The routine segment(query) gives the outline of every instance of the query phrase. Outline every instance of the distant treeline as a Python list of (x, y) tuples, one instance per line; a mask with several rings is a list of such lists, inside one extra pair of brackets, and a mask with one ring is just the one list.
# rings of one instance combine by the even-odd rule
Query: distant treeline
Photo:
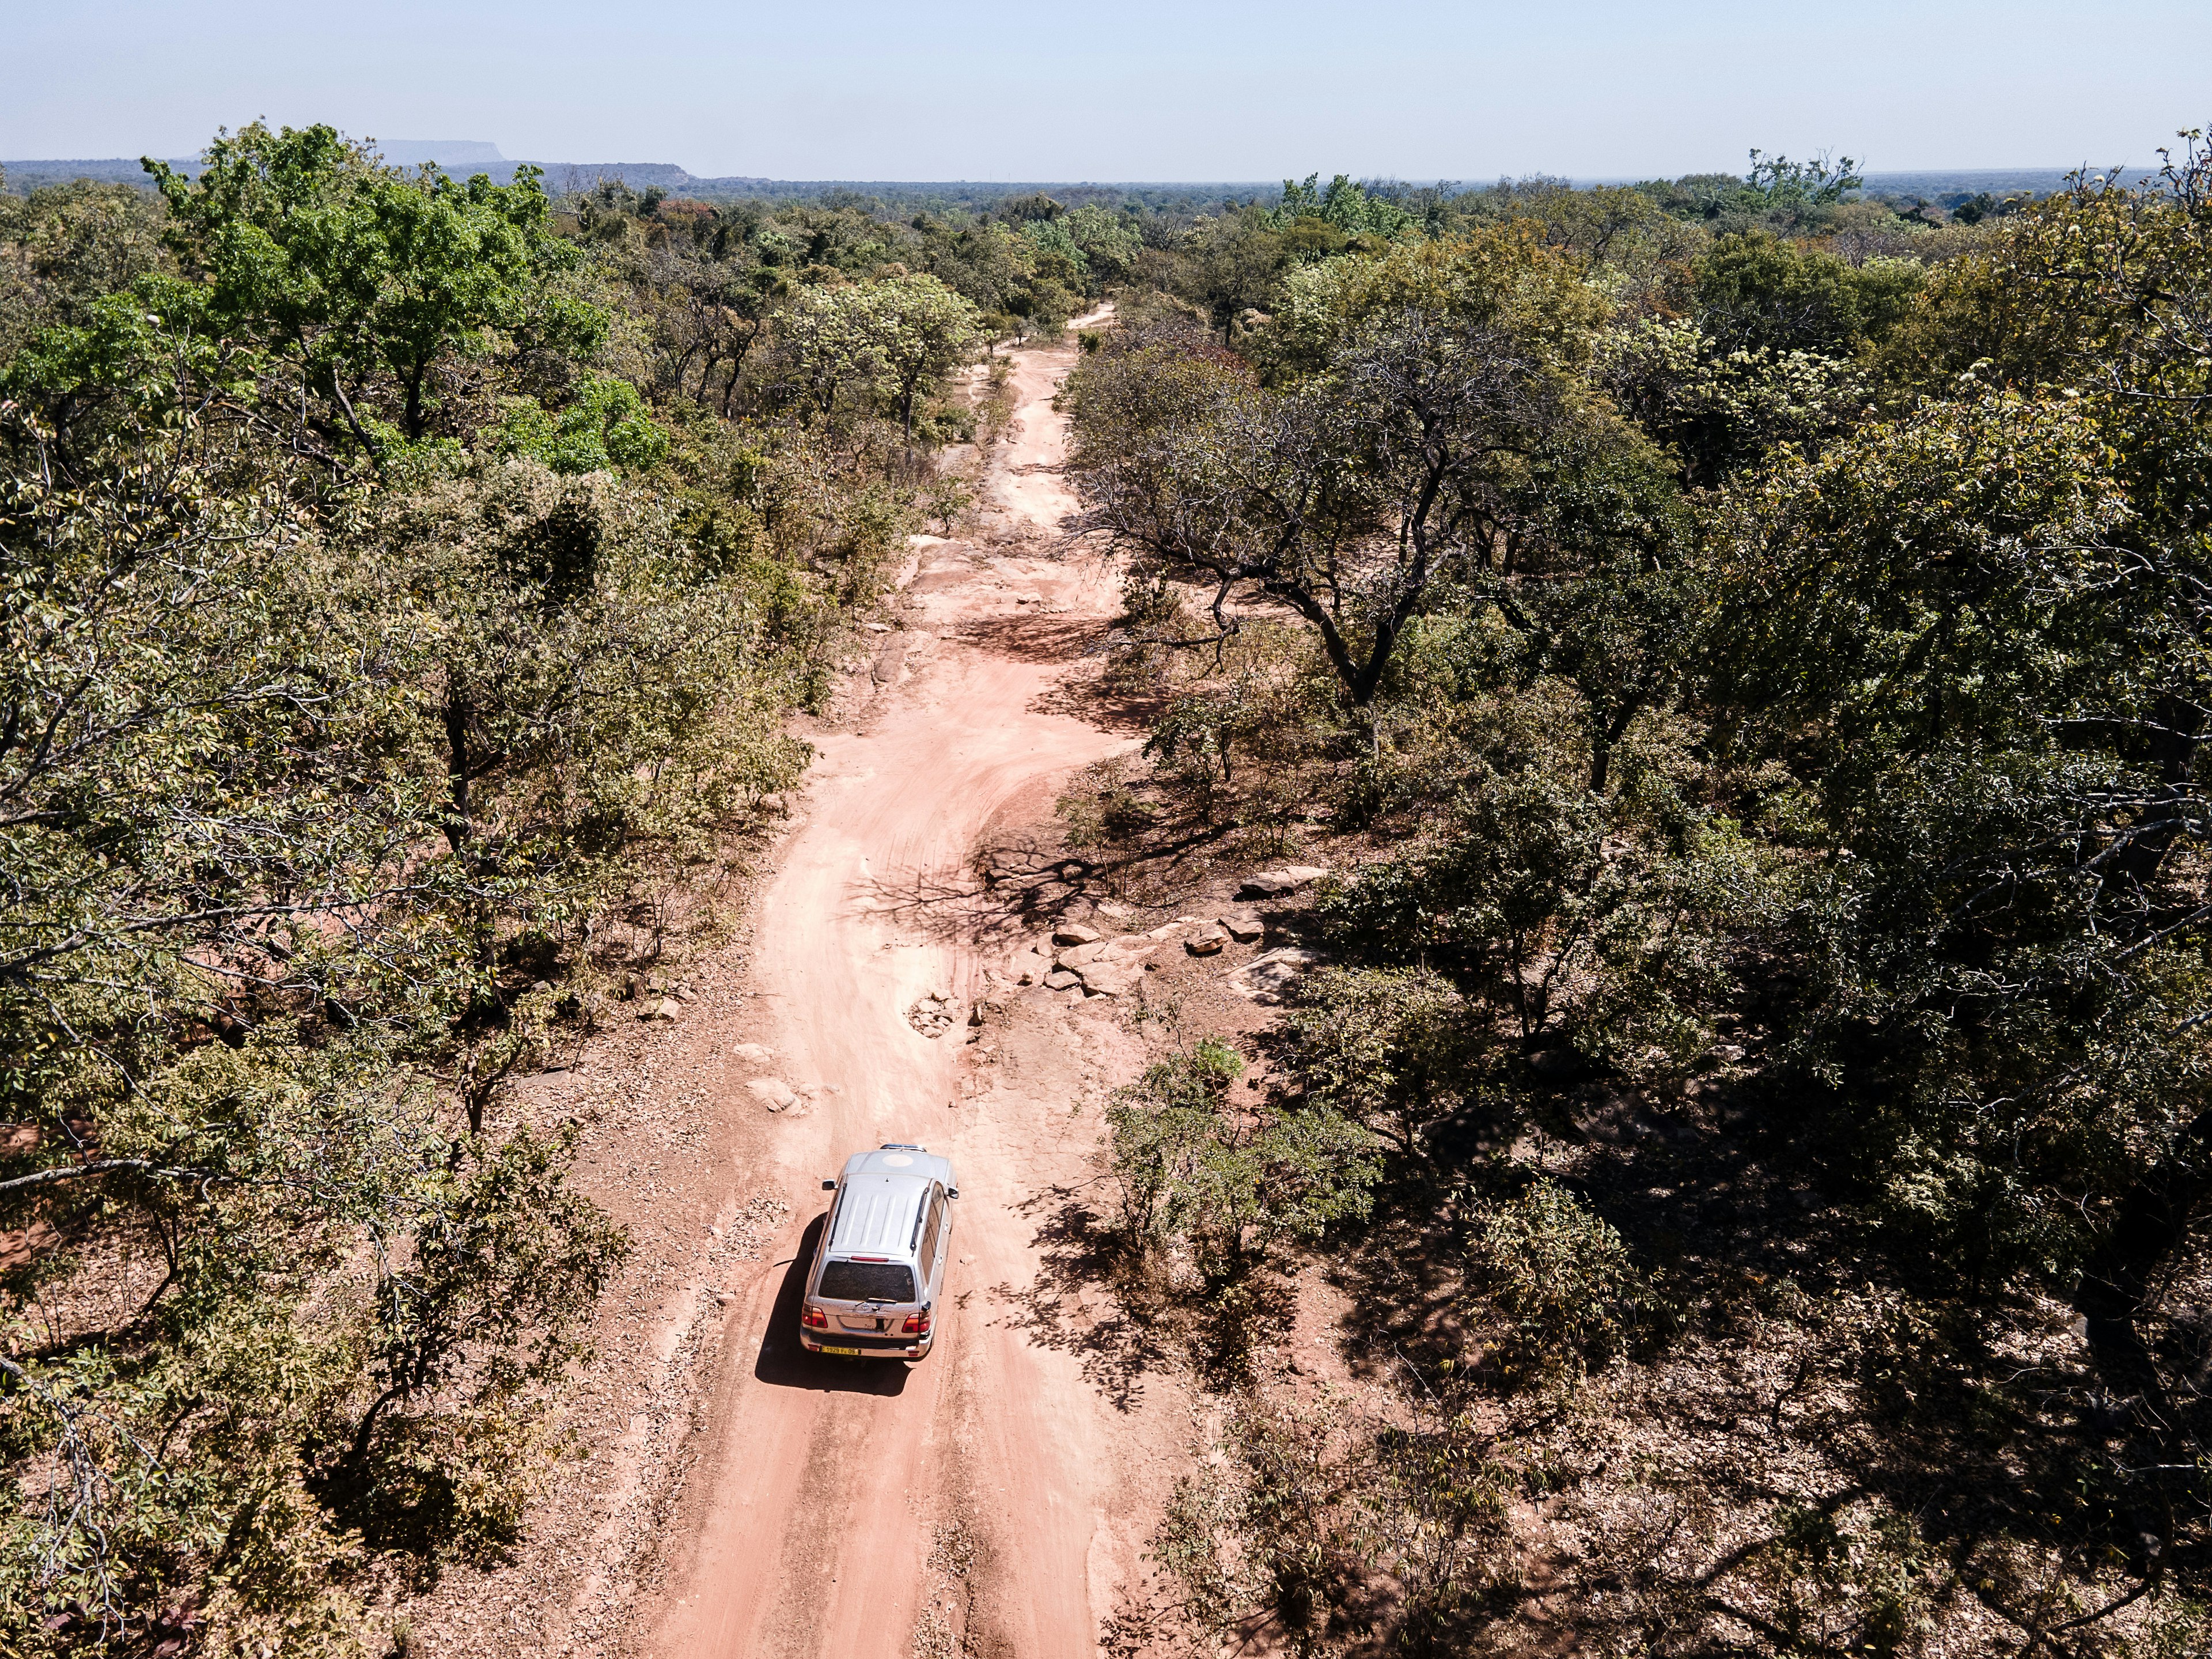
[[(1247, 181), (1205, 183), (796, 180), (749, 177), (699, 178), (676, 164), (658, 162), (502, 161), (478, 168), (495, 184), (510, 183), (519, 167), (537, 167), (550, 194), (586, 194), (605, 183), (716, 202), (822, 203), (910, 214), (916, 211), (988, 210), (1001, 201), (1048, 191), (1073, 205), (1088, 201), (1154, 209), (1205, 212), (1228, 203), (1279, 198), (1280, 185)], [(20, 196), (37, 188), (84, 180), (153, 188), (142, 160), (122, 158), (0, 161), (1, 190)], [(170, 158), (165, 164), (184, 177), (196, 178), (201, 164), (197, 158)]]
[[(678, 164), (661, 162), (511, 161), (504, 159), (480, 168), (496, 184), (508, 184), (520, 167), (538, 167), (550, 194), (585, 195), (604, 183), (617, 183), (636, 191), (653, 188), (708, 202), (817, 203), (888, 213), (988, 211), (1006, 200), (1045, 192), (1072, 206), (1087, 203), (1161, 211), (1212, 212), (1231, 204), (1277, 205), (1284, 195), (1281, 184), (1259, 181), (1159, 182), (788, 180), (745, 176), (698, 178)], [(1893, 172), (1864, 174), (1863, 194), (1875, 199), (1925, 200), (1947, 209), (1979, 196), (2041, 198), (2063, 189), (2070, 173), (2063, 167)], [(141, 160), (120, 158), (0, 161), (0, 188), (20, 196), (33, 189), (83, 179), (152, 187)], [(1448, 181), (1366, 180), (1368, 192), (1385, 197), (1415, 193), (1455, 197), (1540, 183), (1582, 189), (1636, 180), (1532, 178), (1485, 185)], [(197, 176), (198, 158), (172, 158), (165, 164), (186, 177)], [(2112, 176), (2136, 181), (2139, 171), (2119, 168)]]

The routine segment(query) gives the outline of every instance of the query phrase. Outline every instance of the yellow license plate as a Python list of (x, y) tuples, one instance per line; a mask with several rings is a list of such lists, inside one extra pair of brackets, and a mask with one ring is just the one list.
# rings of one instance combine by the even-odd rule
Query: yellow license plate
[(860, 1348), (825, 1346), (818, 1351), (824, 1353), (848, 1357), (860, 1357), (863, 1352)]

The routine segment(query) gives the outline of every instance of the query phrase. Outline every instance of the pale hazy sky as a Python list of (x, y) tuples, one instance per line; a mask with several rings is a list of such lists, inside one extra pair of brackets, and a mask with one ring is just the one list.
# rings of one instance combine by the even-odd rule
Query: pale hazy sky
[(1251, 180), (1314, 172), (1475, 180), (1538, 171), (1586, 177), (1741, 168), (1748, 145), (1800, 156), (1823, 149), (1861, 157), (1871, 169), (2142, 163), (2179, 127), (2212, 120), (2212, 4), (2118, 5), (2098, 0), (1869, 0), (1845, 8), (1747, 0), (1322, 5), (1306, 0), (1127, 0), (1107, 7), (927, 0), (585, 5), (571, 0), (402, 0), (343, 8), (285, 0), (120, 1), (0, 0), (0, 156), (44, 158), (191, 154), (222, 125), (329, 121), (357, 137), (488, 139), (517, 159), (675, 161), (697, 174), (898, 179)]

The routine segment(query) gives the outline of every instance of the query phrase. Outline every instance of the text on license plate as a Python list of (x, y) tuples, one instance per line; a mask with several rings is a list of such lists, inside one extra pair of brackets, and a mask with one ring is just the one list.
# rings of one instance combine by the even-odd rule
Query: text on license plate
[(859, 1357), (862, 1351), (854, 1347), (835, 1346), (824, 1345), (820, 1350), (823, 1353), (851, 1357)]

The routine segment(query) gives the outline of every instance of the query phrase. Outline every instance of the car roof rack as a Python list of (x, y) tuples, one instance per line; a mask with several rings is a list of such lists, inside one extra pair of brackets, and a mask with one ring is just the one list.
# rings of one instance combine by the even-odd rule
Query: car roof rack
[(895, 1150), (921, 1152), (926, 1149), (915, 1143), (882, 1143), (878, 1150), (890, 1151)]

